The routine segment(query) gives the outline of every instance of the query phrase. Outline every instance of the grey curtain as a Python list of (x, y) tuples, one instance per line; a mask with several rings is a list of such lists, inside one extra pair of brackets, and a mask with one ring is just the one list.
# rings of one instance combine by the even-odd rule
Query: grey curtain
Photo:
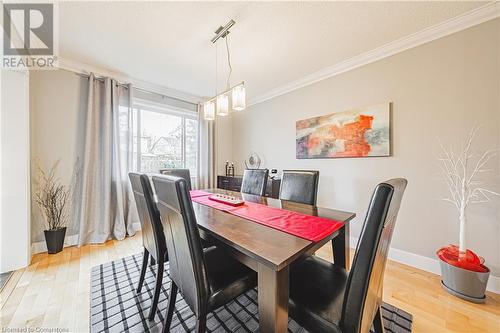
[(216, 151), (216, 140), (215, 121), (208, 121), (204, 119), (203, 110), (202, 106), (199, 104), (198, 109), (199, 143), (198, 148), (199, 153), (198, 174), (198, 188), (200, 189), (215, 188), (217, 180)]
[(131, 86), (125, 87), (108, 78), (97, 79), (92, 73), (89, 78), (88, 99), (85, 129), (85, 145), (81, 170), (79, 192), (81, 205), (78, 213), (79, 231), (78, 246), (89, 243), (102, 243), (110, 239), (120, 240), (135, 233), (133, 226), (138, 220), (128, 179), (128, 171), (133, 169), (133, 151), (132, 147), (133, 119), (131, 104)]

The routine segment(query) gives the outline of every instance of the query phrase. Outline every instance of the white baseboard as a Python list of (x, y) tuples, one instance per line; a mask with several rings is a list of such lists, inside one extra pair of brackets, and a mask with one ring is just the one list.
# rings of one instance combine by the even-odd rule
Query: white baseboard
[(488, 281), (487, 290), (494, 293), (500, 294), (500, 277), (492, 275), (491, 274)]
[[(429, 272), (439, 275), (440, 273), (439, 261), (435, 259), (390, 247), (388, 258), (392, 260), (407, 265)], [(490, 275), (487, 287), (488, 291), (500, 294), (500, 277), (492, 275)], [(45, 241), (41, 242), (32, 243), (32, 253), (34, 254), (48, 251), (47, 250)], [(78, 241), (78, 235), (66, 236), (64, 247), (76, 245)], [(355, 237), (350, 237), (350, 244), (351, 248), (355, 248), (359, 239)], [(141, 230), (141, 226), (140, 223), (134, 223), (133, 226), (135, 231)]]
[[(40, 241), (42, 242), (38, 242), (32, 243), (31, 247), (32, 251), (32, 254), (42, 253), (47, 251), (46, 242), (44, 241)], [(78, 241), (78, 235), (69, 235), (71, 236), (66, 236), (65, 239), (64, 247), (72, 246), (77, 245)], [(141, 229), (141, 224), (139, 223), (134, 223), (132, 228), (136, 231), (140, 231)]]
[[(38, 242), (32, 243), (32, 254), (42, 253), (47, 251), (46, 242), (44, 241), (40, 241), (42, 242)], [(78, 242), (78, 235), (71, 235), (65, 237), (64, 247), (73, 246), (77, 244)]]
[[(394, 261), (407, 265), (429, 272), (440, 275), (440, 270), (439, 261), (435, 259), (390, 247), (388, 258)], [(487, 289), (488, 291), (500, 294), (500, 277), (490, 275), (488, 282)], [(350, 244), (351, 248), (355, 248), (359, 239), (355, 237), (350, 237)]]

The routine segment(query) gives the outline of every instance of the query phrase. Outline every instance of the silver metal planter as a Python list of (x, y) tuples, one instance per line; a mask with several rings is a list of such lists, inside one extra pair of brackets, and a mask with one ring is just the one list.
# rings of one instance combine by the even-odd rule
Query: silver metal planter
[(490, 271), (484, 272), (478, 272), (467, 270), (451, 265), (440, 259), (440, 263), (442, 280), (442, 285), (445, 290), (451, 294), (460, 298), (476, 303), (484, 303), (486, 299), (485, 292)]

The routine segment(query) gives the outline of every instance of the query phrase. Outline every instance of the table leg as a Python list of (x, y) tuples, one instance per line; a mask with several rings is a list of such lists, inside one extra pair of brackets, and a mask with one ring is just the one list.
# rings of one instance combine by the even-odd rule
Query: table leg
[(345, 224), (344, 227), (339, 230), (339, 234), (332, 240), (332, 247), (333, 253), (334, 263), (343, 267), (348, 270), (350, 269), (350, 246), (349, 241), (350, 237), (349, 228), (349, 224)]
[(260, 332), (265, 333), (286, 333), (288, 330), (288, 309), (289, 287), (289, 270), (288, 266), (279, 271), (276, 271), (264, 265), (258, 264), (258, 300), (259, 314)]

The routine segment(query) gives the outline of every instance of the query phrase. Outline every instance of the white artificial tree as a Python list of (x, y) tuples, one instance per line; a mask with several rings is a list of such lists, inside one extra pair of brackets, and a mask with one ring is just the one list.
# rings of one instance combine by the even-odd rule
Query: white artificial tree
[(461, 257), (465, 254), (467, 249), (466, 240), (467, 208), (472, 204), (483, 203), (491, 201), (491, 196), (496, 196), (500, 194), (491, 190), (484, 188), (484, 180), (479, 179), (479, 175), (492, 170), (487, 168), (488, 163), (496, 154), (498, 149), (485, 150), (482, 154), (473, 154), (471, 147), (479, 127), (475, 125), (457, 153), (452, 147), (446, 149), (440, 141), (442, 155), (439, 159), (443, 174), (448, 187), (450, 196), (444, 200), (454, 205), (458, 212), (460, 228), (459, 235), (459, 252)]

